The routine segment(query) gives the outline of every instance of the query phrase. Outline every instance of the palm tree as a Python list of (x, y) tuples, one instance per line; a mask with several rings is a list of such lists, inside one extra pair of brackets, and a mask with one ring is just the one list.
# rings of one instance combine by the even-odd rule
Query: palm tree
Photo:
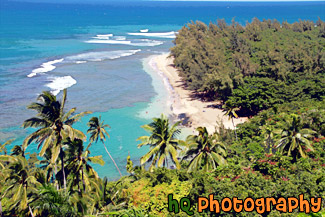
[(23, 147), (19, 145), (15, 145), (12, 149), (11, 151), (12, 151), (11, 155), (14, 156), (20, 156), (25, 157), (25, 152), (23, 148), (21, 148)]
[[(68, 137), (72, 139), (76, 138), (83, 139), (87, 138), (82, 132), (71, 127), (73, 123), (77, 122), (80, 118), (87, 114), (89, 114), (92, 112), (83, 112), (79, 114), (72, 116), (75, 112), (77, 108), (72, 108), (66, 114), (64, 111), (66, 101), (67, 93), (66, 89), (64, 89), (62, 98), (61, 102), (57, 100), (55, 96), (51, 93), (45, 90), (37, 99), (40, 103), (34, 103), (30, 104), (27, 108), (37, 111), (37, 116), (24, 121), (23, 126), (24, 128), (31, 127), (38, 127), (39, 129), (27, 137), (26, 138), (23, 143), (23, 149), (25, 150), (30, 143), (34, 142), (38, 143), (38, 150), (42, 145), (42, 148), (39, 154), (42, 157), (48, 149), (51, 149), (52, 156), (51, 157), (51, 162), (54, 164), (57, 160), (60, 153), (63, 153), (62, 141)], [(64, 187), (66, 190), (66, 180), (64, 168), (64, 156), (65, 155), (61, 154), (61, 167), (63, 174), (63, 179)]]
[(195, 130), (197, 130), (199, 134), (197, 135), (192, 135), (188, 136), (186, 141), (188, 145), (188, 149), (184, 155), (183, 160), (185, 159), (192, 158), (189, 164), (188, 168), (188, 172), (196, 171), (202, 168), (207, 172), (215, 170), (217, 167), (217, 165), (221, 165), (226, 164), (225, 155), (226, 157), (226, 148), (223, 143), (219, 141), (218, 134), (210, 135), (208, 133), (206, 127), (199, 127)]
[[(51, 149), (48, 149), (43, 156), (43, 159), (38, 163), (42, 166), (39, 167), (45, 172), (46, 181), (48, 182), (52, 182), (55, 183), (57, 191), (58, 189), (59, 191), (59, 185), (58, 181), (59, 181), (57, 177), (56, 179), (56, 175), (58, 175), (58, 173), (56, 170), (56, 168), (57, 164), (51, 162), (51, 155), (52, 157)], [(58, 161), (58, 163), (60, 167), (60, 163)]]
[(11, 139), (2, 144), (0, 142), (0, 153), (2, 153), (3, 151), (4, 155), (7, 155), (7, 150), (6, 146), (11, 144), (14, 140), (15, 139)]
[(306, 128), (302, 128), (303, 126), (300, 116), (299, 116), (295, 114), (292, 114), (285, 120), (284, 125), (282, 130), (276, 130), (275, 133), (279, 135), (280, 135), (280, 137), (277, 141), (275, 147), (280, 149), (281, 153), (282, 153), (286, 152), (289, 157), (293, 153), (291, 152), (299, 153), (304, 158), (306, 158), (306, 152), (307, 150), (311, 151), (315, 151), (311, 145), (309, 138), (311, 138), (313, 134), (316, 134), (316, 132), (310, 129)]
[(108, 192), (107, 188), (108, 184), (108, 180), (105, 176), (104, 179), (98, 179), (93, 181), (96, 181), (92, 183), (92, 190), (87, 194), (91, 195), (90, 202), (91, 205), (88, 213), (96, 216), (101, 214), (99, 213), (102, 212), (104, 208), (109, 202), (111, 200), (111, 196)]
[(36, 191), (36, 187), (40, 184), (36, 179), (32, 172), (29, 170), (28, 165), (27, 159), (21, 156), (16, 156), (17, 161), (14, 162), (9, 165), (10, 173), (9, 177), (5, 180), (8, 186), (2, 196), (3, 197), (9, 193), (13, 195), (11, 199), (12, 202), (11, 209), (18, 209), (18, 213), (25, 212), (28, 208), (31, 216), (34, 216), (31, 208), (29, 204), (31, 200), (29, 196), (31, 193)]
[[(0, 142), (0, 167), (1, 169), (5, 169), (5, 164), (1, 163), (4, 162), (6, 163), (13, 162), (15, 161), (15, 158), (9, 155), (8, 155), (6, 146), (12, 143), (13, 140), (14, 142), (14, 139), (10, 139), (12, 140), (9, 140), (2, 144)], [(0, 202), (0, 209), (1, 207), (1, 200)]]
[(45, 184), (47, 185), (42, 185), (38, 190), (34, 197), (35, 197), (33, 202), (31, 203), (35, 210), (37, 215), (40, 216), (72, 216), (73, 212), (73, 207), (69, 204), (67, 196), (66, 196), (60, 191), (56, 189), (50, 184)]
[(274, 126), (272, 125), (264, 125), (259, 127), (261, 131), (261, 134), (264, 138), (264, 143), (266, 148), (269, 148), (269, 152), (270, 154), (272, 153), (272, 149), (274, 142), (274, 138), (273, 140), (274, 134)]
[(238, 108), (233, 107), (228, 104), (226, 104), (221, 107), (224, 109), (226, 117), (227, 115), (230, 121), (231, 118), (233, 126), (234, 127), (236, 140), (237, 140), (237, 134), (235, 125), (233, 120), (234, 118), (238, 118), (238, 116), (236, 112), (237, 111), (240, 109)]
[(89, 191), (91, 188), (90, 183), (92, 178), (98, 179), (98, 175), (90, 164), (91, 163), (99, 164), (104, 166), (104, 162), (101, 155), (99, 156), (89, 157), (90, 153), (89, 149), (91, 145), (91, 142), (84, 151), (83, 141), (78, 139), (73, 140), (75, 141), (67, 141), (68, 147), (66, 152), (67, 158), (67, 168), (71, 176), (71, 188), (74, 186), (78, 186), (78, 190), (80, 193), (80, 183), (82, 182), (84, 193), (86, 190), (86, 186)]
[(104, 121), (101, 121), (101, 116), (98, 117), (92, 117), (89, 121), (87, 125), (89, 126), (89, 128), (86, 133), (90, 133), (91, 137), (90, 138), (90, 142), (96, 142), (96, 144), (99, 138), (101, 142), (102, 142), (107, 153), (113, 162), (119, 173), (122, 178), (122, 175), (115, 161), (112, 157), (110, 153), (108, 151), (104, 142), (105, 140), (106, 142), (106, 136), (109, 137), (109, 135), (106, 130), (105, 128), (107, 127), (111, 127), (107, 124), (104, 124)]
[(177, 150), (181, 150), (178, 145), (184, 145), (183, 141), (176, 139), (176, 136), (181, 132), (177, 127), (180, 122), (176, 123), (169, 128), (169, 120), (162, 114), (160, 118), (153, 118), (153, 122), (147, 125), (141, 126), (152, 135), (148, 136), (143, 136), (138, 138), (137, 141), (142, 141), (142, 143), (138, 145), (138, 149), (139, 148), (145, 145), (149, 145), (151, 150), (140, 159), (140, 163), (143, 164), (147, 162), (151, 162), (150, 170), (151, 172), (156, 165), (159, 167), (166, 166), (168, 167), (168, 156), (178, 169), (180, 169), (180, 165), (177, 156)]
[[(1, 168), (0, 172), (1, 176), (0, 178), (4, 179), (6, 176), (6, 174), (5, 173), (1, 173), (5, 170), (7, 164), (11, 162), (15, 162), (17, 160), (13, 156), (7, 155), (7, 150), (6, 146), (10, 144), (11, 144), (14, 139), (11, 139), (2, 144), (0, 142), (0, 168)], [(1, 196), (0, 201), (0, 216), (2, 216), (2, 205), (1, 200), (3, 196)], [(2, 185), (1, 183), (0, 188), (1, 190)]]
[(128, 173), (133, 174), (134, 168), (133, 167), (133, 163), (130, 157), (130, 153), (127, 157), (127, 160), (126, 169)]

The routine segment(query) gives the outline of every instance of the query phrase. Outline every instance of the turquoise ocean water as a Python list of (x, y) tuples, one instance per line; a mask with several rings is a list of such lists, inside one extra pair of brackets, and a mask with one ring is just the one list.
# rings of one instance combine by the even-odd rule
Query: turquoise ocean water
[[(214, 22), (219, 18), (223, 18), (229, 23), (233, 18), (243, 25), (255, 17), (262, 19), (275, 19), (291, 22), (307, 19), (316, 21), (320, 17), (323, 21), (325, 17), (325, 2), (290, 2), (285, 3), (231, 2), (131, 2), (100, 4), (75, 4), (33, 3), (6, 1), (0, 0), (0, 138), (0, 142), (16, 137), (14, 144), (20, 144), (25, 136), (34, 130), (23, 130), (20, 126), (24, 120), (35, 114), (26, 109), (26, 105), (35, 100), (38, 94), (45, 90), (49, 90), (60, 97), (63, 88), (68, 88), (68, 108), (77, 107), (79, 111), (89, 110), (102, 117), (112, 128), (108, 131), (111, 136), (107, 143), (108, 148), (125, 175), (126, 157), (129, 153), (136, 164), (139, 158), (149, 150), (145, 148), (138, 149), (136, 138), (146, 133), (139, 126), (150, 122), (150, 118), (163, 112), (166, 106), (162, 102), (166, 101), (167, 92), (162, 80), (149, 66), (150, 56), (168, 52), (176, 31), (190, 21)], [(110, 179), (118, 178), (118, 173), (100, 143), (91, 147), (92, 155), (103, 155), (106, 162), (105, 166), (95, 166), (101, 177), (106, 176)], [(86, 124), (90, 116), (82, 119), (75, 127), (86, 132)], [(29, 152), (37, 151), (35, 145), (28, 147)]]

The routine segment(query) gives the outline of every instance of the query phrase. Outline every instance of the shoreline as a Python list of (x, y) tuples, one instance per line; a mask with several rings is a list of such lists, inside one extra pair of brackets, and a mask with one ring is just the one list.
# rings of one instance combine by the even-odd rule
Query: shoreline
[[(191, 97), (192, 91), (188, 90), (184, 88), (184, 83), (179, 75), (177, 69), (173, 65), (173, 57), (168, 58), (169, 53), (165, 54), (152, 56), (150, 60), (151, 64), (148, 65), (158, 74), (162, 74), (160, 77), (166, 81), (163, 81), (169, 95), (168, 99), (172, 99), (172, 102), (166, 102), (169, 111), (165, 111), (174, 117), (172, 119), (180, 120), (185, 128), (189, 128), (193, 133), (197, 127), (206, 127), (209, 133), (214, 133), (218, 124), (223, 123), (224, 127), (230, 129), (234, 129), (233, 122), (226, 117), (222, 109), (216, 108), (214, 106), (219, 104), (219, 101), (208, 102), (204, 102), (196, 98)], [(234, 119), (235, 126), (248, 120), (245, 116), (244, 118), (240, 118)]]

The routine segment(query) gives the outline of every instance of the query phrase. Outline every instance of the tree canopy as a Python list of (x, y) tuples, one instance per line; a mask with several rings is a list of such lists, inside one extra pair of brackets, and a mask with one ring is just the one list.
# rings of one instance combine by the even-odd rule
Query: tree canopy
[(320, 19), (315, 23), (311, 21), (301, 21), (291, 24), (284, 22), (280, 23), (276, 20), (265, 20), (261, 21), (255, 18), (252, 22), (242, 26), (233, 20), (231, 24), (227, 25), (224, 20), (218, 20), (216, 24), (212, 23), (208, 25), (198, 21), (190, 23), (182, 28), (174, 41), (175, 46), (170, 49), (173, 57), (175, 66), (179, 69), (179, 73), (189, 89), (204, 94), (211, 99), (217, 98), (228, 102), (234, 107), (241, 108), (241, 114), (251, 115), (280, 103), (310, 99), (323, 100), (325, 91), (325, 23)]

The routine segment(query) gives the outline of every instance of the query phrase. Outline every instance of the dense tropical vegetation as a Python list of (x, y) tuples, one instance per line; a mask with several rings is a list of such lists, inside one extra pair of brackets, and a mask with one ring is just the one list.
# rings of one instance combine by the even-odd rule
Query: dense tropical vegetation
[(271, 108), (276, 104), (295, 101), (302, 101), (308, 99), (323, 100), (325, 89), (325, 76), (324, 72), (325, 60), (325, 23), (320, 19), (315, 23), (311, 21), (301, 21), (290, 24), (285, 21), (280, 23), (276, 20), (265, 20), (261, 21), (256, 18), (252, 22), (242, 26), (234, 21), (228, 26), (224, 20), (218, 20), (216, 24), (211, 23), (207, 25), (201, 22), (191, 23), (181, 29), (174, 42), (175, 46), (171, 50), (171, 54), (175, 59), (173, 64), (180, 70), (180, 74), (189, 89), (208, 99), (222, 99), (228, 106), (240, 108), (240, 115), (253, 115), (264, 109)]
[[(306, 101), (280, 105), (275, 109), (262, 111), (248, 122), (237, 126), (237, 141), (234, 131), (226, 129), (220, 124), (216, 133), (209, 135), (206, 129), (199, 126), (197, 135), (189, 135), (185, 142), (175, 138), (178, 131), (177, 124), (170, 126), (166, 117), (154, 118), (153, 122), (143, 127), (149, 131), (151, 135), (138, 138), (143, 141), (141, 145), (150, 145), (151, 149), (140, 162), (151, 167), (148, 171), (145, 166), (134, 166), (129, 155), (125, 165), (130, 175), (109, 183), (106, 178), (100, 179), (93, 168), (93, 164), (105, 164), (101, 156), (92, 156), (89, 149), (93, 141), (87, 144), (82, 139), (73, 137), (73, 134), (62, 134), (59, 157), (53, 162), (52, 154), (57, 146), (57, 139), (49, 140), (48, 148), (42, 156), (25, 152), (24, 146), (15, 145), (10, 153), (5, 148), (11, 141), (1, 144), (0, 166), (1, 211), (3, 216), (148, 216), (168, 216), (167, 205), (167, 195), (173, 193), (176, 200), (186, 196), (190, 198), (195, 216), (210, 215), (210, 213), (198, 214), (195, 207), (197, 198), (212, 193), (220, 200), (225, 197), (253, 198), (266, 197), (283, 197), (296, 196), (303, 192), (307, 198), (314, 197), (325, 197), (325, 106), (324, 102)], [(254, 216), (258, 213), (238, 213), (221, 213), (222, 216)], [(271, 211), (264, 216), (279, 216), (279, 211)], [(94, 117), (89, 124), (92, 130)], [(296, 216), (296, 212), (285, 216)], [(65, 188), (64, 173), (67, 181)], [(187, 216), (185, 212), (178, 216)], [(172, 165), (176, 169), (169, 169)]]
[(180, 169), (180, 165), (177, 156), (177, 150), (181, 150), (179, 146), (181, 145), (181, 141), (175, 138), (180, 132), (180, 130), (176, 128), (179, 122), (175, 123), (173, 126), (169, 127), (169, 120), (163, 115), (159, 118), (154, 118), (152, 123), (142, 126), (146, 130), (150, 133), (150, 136), (142, 136), (137, 139), (143, 142), (137, 146), (140, 148), (145, 145), (150, 145), (150, 151), (140, 159), (140, 163), (143, 164), (147, 162), (152, 162), (149, 169), (151, 172), (157, 163), (158, 168), (163, 166), (168, 167), (168, 155), (172, 162), (177, 167), (175, 168)]
[[(296, 197), (303, 192), (305, 198), (322, 197), (322, 211), (314, 216), (321, 216), (325, 208), (325, 151), (324, 50), (325, 24), (320, 20), (315, 24), (306, 20), (292, 24), (284, 23), (280, 24), (276, 21), (255, 21), (243, 28), (234, 22), (227, 26), (223, 21), (207, 26), (200, 22), (190, 24), (182, 29), (176, 39), (176, 46), (171, 50), (175, 58), (175, 65), (181, 69), (181, 74), (187, 83), (188, 87), (210, 98), (218, 97), (223, 100), (225, 113), (230, 119), (237, 118), (237, 114), (256, 114), (248, 121), (236, 126), (235, 130), (225, 129), (222, 123), (218, 123), (214, 134), (209, 134), (204, 127), (198, 127), (194, 135), (189, 135), (184, 142), (178, 138), (180, 130), (179, 123), (172, 123), (163, 115), (143, 127), (148, 133), (139, 138), (139, 148), (149, 145), (149, 152), (140, 159), (141, 165), (133, 165), (131, 152), (125, 161), (126, 171), (130, 174), (110, 183), (106, 178), (99, 177), (93, 166), (97, 164), (104, 165), (104, 158), (108, 157), (116, 164), (109, 151), (110, 147), (106, 139), (109, 136), (105, 128), (110, 127), (99, 117), (89, 117), (87, 134), (74, 128), (74, 123), (89, 112), (75, 114), (76, 108), (66, 111), (65, 104), (68, 93), (64, 89), (61, 101), (49, 92), (44, 92), (28, 108), (36, 111), (38, 115), (25, 121), (22, 126), (36, 128), (22, 143), (14, 146), (11, 150), (6, 150), (13, 140), (0, 143), (0, 216), (188, 216), (184, 211), (177, 214), (167, 212), (167, 194), (173, 194), (176, 201), (188, 196), (194, 216), (218, 216), (208, 211), (201, 213), (197, 212), (197, 200), (199, 196), (215, 195), (215, 199), (229, 198)], [(108, 156), (91, 156), (90, 146), (97, 145), (98, 139), (102, 144)], [(254, 211), (237, 213), (232, 210), (228, 212), (221, 212), (219, 216), (262, 216)], [(261, 215), (264, 216), (298, 216), (297, 208), (293, 213), (281, 213), (274, 209)], [(25, 151), (28, 146), (38, 147), (38, 153), (29, 153)], [(299, 216), (306, 216), (300, 212)]]

